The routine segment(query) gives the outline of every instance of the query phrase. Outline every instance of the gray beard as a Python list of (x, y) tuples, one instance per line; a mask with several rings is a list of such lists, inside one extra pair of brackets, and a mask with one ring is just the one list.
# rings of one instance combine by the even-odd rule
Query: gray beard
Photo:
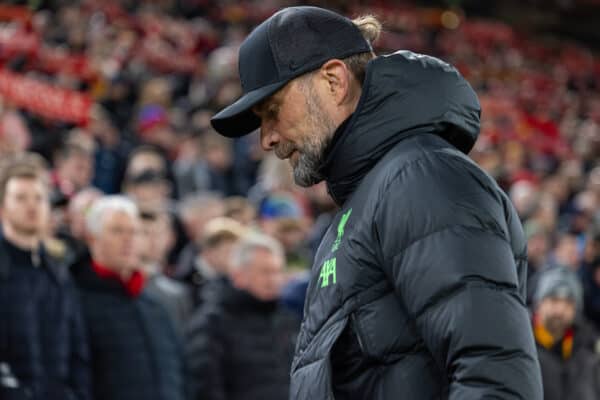
[[(296, 165), (293, 169), (293, 176), (296, 184), (303, 187), (309, 187), (322, 181), (324, 177), (321, 171), (321, 167), (323, 163), (324, 153), (327, 146), (318, 146), (312, 147), (309, 150), (308, 148), (302, 149)], [(323, 141), (322, 144), (326, 144)]]
[(308, 187), (318, 183), (325, 178), (322, 172), (322, 167), (324, 163), (325, 153), (331, 142), (336, 129), (335, 123), (324, 112), (318, 97), (310, 85), (307, 86), (305, 95), (307, 107), (307, 116), (311, 131), (310, 136), (307, 136), (307, 140), (299, 151), (299, 156), (296, 164), (293, 168), (293, 174), (295, 183), (300, 186), (304, 187)]

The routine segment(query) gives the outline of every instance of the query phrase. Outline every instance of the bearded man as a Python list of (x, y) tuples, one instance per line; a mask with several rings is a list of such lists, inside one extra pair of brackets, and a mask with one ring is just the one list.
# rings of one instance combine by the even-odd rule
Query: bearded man
[(494, 180), (467, 157), (479, 133), (480, 106), (475, 92), (454, 67), (436, 58), (407, 51), (376, 57), (371, 46), (381, 27), (373, 17), (352, 21), (328, 10), (312, 7), (284, 8), (261, 24), (246, 38), (239, 51), (239, 69), (244, 96), (212, 118), (212, 127), (227, 137), (241, 136), (260, 127), (261, 146), (292, 162), (296, 183), (306, 187), (325, 179), (331, 196), (340, 207), (315, 256), (292, 372), (291, 399), (462, 399), (542, 399), (540, 370), (525, 301), (526, 244), (520, 222), (513, 206)]

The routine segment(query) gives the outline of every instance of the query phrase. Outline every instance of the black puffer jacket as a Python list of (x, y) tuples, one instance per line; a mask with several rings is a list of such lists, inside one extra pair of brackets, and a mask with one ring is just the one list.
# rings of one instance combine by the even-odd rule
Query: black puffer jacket
[(297, 317), (274, 302), (263, 302), (256, 299), (246, 292), (235, 289), (224, 277), (213, 281), (204, 293), (202, 306), (190, 320), (187, 338), (186, 358), (189, 372), (188, 383), (192, 400), (287, 400), (289, 389), (289, 374), (295, 341), (300, 322)]
[(305, 306), (305, 315), (292, 369), (291, 400), (356, 399), (467, 400), (476, 399), (507, 399), (542, 400), (542, 389), (539, 365), (525, 302), (526, 244), (518, 217), (506, 196), (492, 179), (465, 155), (472, 147), (479, 132), (479, 106), (475, 93), (454, 68), (436, 59), (405, 51), (375, 59), (368, 66), (361, 99), (354, 114), (337, 130), (323, 169), (332, 196), (342, 207), (325, 236), (316, 255)]
[(100, 278), (88, 263), (81, 263), (73, 268), (73, 273), (80, 290), (82, 304), (91, 350), (93, 391), (95, 400), (183, 400), (185, 392), (184, 379), (183, 348), (172, 322), (163, 306), (143, 292), (138, 297), (131, 297), (119, 281), (108, 278)]

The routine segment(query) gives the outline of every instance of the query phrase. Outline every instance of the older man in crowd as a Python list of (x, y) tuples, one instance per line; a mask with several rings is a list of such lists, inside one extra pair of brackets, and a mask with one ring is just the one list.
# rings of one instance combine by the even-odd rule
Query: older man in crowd
[(144, 293), (145, 277), (140, 270), (140, 223), (137, 206), (130, 200), (121, 196), (107, 196), (95, 202), (87, 217), (88, 242), (91, 255), (90, 263), (78, 265), (74, 272), (80, 290), (85, 319), (88, 328), (91, 351), (94, 395), (96, 399), (125, 400), (137, 399), (154, 400), (179, 400), (184, 398), (183, 365), (180, 344), (175, 328), (164, 307)]
[(66, 400), (90, 398), (89, 363), (88, 348), (76, 295), (66, 270), (55, 263), (42, 245), (50, 213), (48, 177), (44, 163), (38, 155), (27, 154), (2, 166), (0, 176), (0, 215), (2, 224), (0, 238), (0, 399)]
[(205, 301), (192, 318), (188, 327), (186, 356), (189, 372), (190, 398), (196, 400), (283, 400), (288, 398), (289, 374), (296, 334), (299, 327), (299, 320), (278, 305), (284, 258), (282, 247), (272, 238), (259, 234), (251, 234), (240, 241), (234, 251), (231, 268), (228, 274), (229, 278), (222, 278), (219, 283), (210, 286), (210, 295), (206, 292)]

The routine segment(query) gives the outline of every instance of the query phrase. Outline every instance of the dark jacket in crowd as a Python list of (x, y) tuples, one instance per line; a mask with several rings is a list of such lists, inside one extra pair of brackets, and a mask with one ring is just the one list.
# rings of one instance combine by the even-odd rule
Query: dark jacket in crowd
[(124, 285), (116, 279), (99, 277), (87, 262), (74, 267), (73, 273), (80, 290), (82, 304), (91, 351), (93, 388), (95, 400), (130, 400), (134, 399), (155, 400), (184, 400), (184, 372), (181, 342), (170, 319), (163, 306), (143, 292), (135, 297), (126, 291)]
[(595, 400), (600, 399), (600, 356), (596, 351), (599, 338), (596, 331), (587, 323), (581, 322), (574, 327), (572, 350), (570, 357), (566, 359), (562, 356), (561, 342), (552, 348), (547, 348), (538, 343), (537, 347), (542, 374), (545, 400)]
[(305, 315), (292, 368), (291, 400), (334, 399), (396, 399), (400, 397), (413, 400), (443, 399), (464, 400), (488, 398), (542, 400), (542, 384), (536, 350), (525, 302), (526, 278), (526, 241), (516, 212), (495, 181), (466, 156), (478, 136), (480, 107), (474, 91), (452, 66), (431, 57), (404, 51), (370, 61), (358, 106), (353, 115), (339, 127), (328, 149), (322, 170), (331, 195), (341, 208), (322, 241), (314, 262), (305, 308)]
[(204, 296), (203, 292), (210, 289), (207, 287), (212, 286), (214, 279), (221, 275), (213, 272), (212, 268), (204, 263), (200, 256), (201, 250), (197, 244), (190, 242), (182, 251), (179, 256), (176, 268), (172, 278), (184, 284), (191, 298), (192, 304), (192, 308), (195, 309), (201, 306), (203, 302)]
[(66, 269), (55, 263), (46, 253), (43, 247), (34, 253), (18, 248), (0, 235), (0, 400), (32, 399), (37, 400), (63, 400), (90, 399), (89, 350), (76, 293)]
[(289, 391), (289, 374), (296, 336), (299, 328), (299, 319), (276, 302), (261, 302), (246, 292), (235, 289), (225, 278), (219, 278), (204, 294), (205, 299), (199, 310), (191, 318), (187, 332), (186, 356), (189, 375), (187, 381), (192, 400), (287, 400)]
[(170, 317), (177, 332), (183, 340), (184, 331), (186, 323), (192, 311), (192, 295), (185, 285), (160, 273), (158, 273), (148, 278), (145, 288), (146, 294), (153, 299), (162, 304)]

